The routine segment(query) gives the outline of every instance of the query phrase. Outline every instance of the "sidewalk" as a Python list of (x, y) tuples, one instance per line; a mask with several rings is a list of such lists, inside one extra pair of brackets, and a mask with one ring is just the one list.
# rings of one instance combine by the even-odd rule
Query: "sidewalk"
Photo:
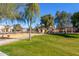
[(20, 40), (21, 39), (7, 39), (3, 40), (0, 40), (0, 46), (3, 45), (9, 44), (16, 41)]
[(6, 53), (0, 52), (0, 56), (9, 56), (5, 54)]
[[(29, 37), (27, 34), (26, 36), (24, 35), (25, 36), (13, 39), (0, 39), (0, 46), (3, 45), (9, 44), (13, 42), (20, 41), (18, 40), (28, 39)], [(41, 34), (32, 34), (31, 36), (39, 35), (43, 35)], [(17, 37), (18, 37), (18, 36), (17, 35)]]

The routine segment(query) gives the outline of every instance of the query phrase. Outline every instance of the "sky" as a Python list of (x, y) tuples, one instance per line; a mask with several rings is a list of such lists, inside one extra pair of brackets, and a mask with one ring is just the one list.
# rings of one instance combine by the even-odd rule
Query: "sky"
[[(50, 15), (55, 16), (56, 12), (58, 11), (62, 12), (60, 11), (65, 11), (72, 14), (75, 12), (78, 12), (79, 10), (79, 4), (77, 3), (41, 3), (39, 4), (40, 10), (40, 17), (37, 18), (36, 17), (36, 22), (31, 26), (34, 27), (38, 25), (36, 24), (40, 24), (40, 18), (42, 16), (49, 14), (52, 14)], [(27, 28), (29, 26), (26, 24), (21, 23), (21, 25), (23, 28)], [(24, 9), (20, 8), (20, 11)], [(3, 23), (1, 24), (3, 24), (7, 23), (5, 22)], [(14, 23), (17, 24), (17, 22)], [(10, 22), (9, 24), (11, 24)], [(4, 21), (5, 21), (5, 20), (4, 19)], [(7, 20), (7, 22), (8, 22), (8, 21)]]
[[(68, 13), (74, 14), (72, 13), (77, 12), (79, 11), (79, 4), (75, 3), (77, 4), (71, 3), (41, 3), (40, 5), (39, 3), (40, 9), (40, 17), (48, 14), (52, 14), (50, 15), (55, 16), (56, 12), (58, 11), (62, 12), (60, 11), (66, 11)], [(38, 21), (36, 21), (37, 24), (40, 23), (40, 19), (39, 17)], [(36, 24), (32, 25), (35, 26)]]

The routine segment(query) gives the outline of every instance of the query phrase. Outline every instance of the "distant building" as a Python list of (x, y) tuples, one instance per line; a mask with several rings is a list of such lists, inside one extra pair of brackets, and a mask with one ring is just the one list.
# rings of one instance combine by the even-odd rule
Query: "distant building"
[(4, 33), (13, 32), (13, 26), (7, 26), (1, 25), (0, 28), (0, 33)]
[(18, 28), (15, 30), (14, 31), (14, 26), (10, 26), (6, 25), (8, 26), (0, 25), (0, 33), (6, 33), (19, 32), (26, 32), (28, 30), (25, 28)]
[(22, 28), (22, 32), (27, 32), (27, 29), (26, 28)]
[(6, 30), (4, 30), (5, 27), (4, 26), (0, 26), (0, 33), (2, 33)]

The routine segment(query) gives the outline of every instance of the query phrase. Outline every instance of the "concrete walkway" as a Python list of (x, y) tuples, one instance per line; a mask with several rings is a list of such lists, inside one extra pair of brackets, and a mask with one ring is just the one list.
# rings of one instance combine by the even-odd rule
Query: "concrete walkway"
[(3, 40), (0, 40), (0, 46), (3, 45), (9, 44), (16, 41), (20, 40), (21, 39), (7, 39)]
[[(27, 36), (20, 37), (15, 39), (0, 39), (0, 46), (12, 43), (13, 42), (15, 42), (20, 40), (27, 39), (29, 38), (28, 34)], [(44, 35), (42, 34), (33, 34), (30, 36), (40, 35)]]
[(0, 56), (9, 56), (5, 54), (6, 53), (0, 52)]

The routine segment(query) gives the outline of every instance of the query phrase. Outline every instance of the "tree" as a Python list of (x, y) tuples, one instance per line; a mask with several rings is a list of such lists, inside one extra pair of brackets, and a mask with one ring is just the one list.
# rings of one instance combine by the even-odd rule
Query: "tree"
[(61, 28), (61, 24), (60, 19), (61, 21), (61, 15), (59, 11), (57, 11), (56, 14), (54, 21), (57, 29), (58, 27), (60, 29)]
[(14, 19), (20, 18), (20, 16), (18, 12), (17, 11), (18, 4), (14, 4), (6, 3), (1, 3), (0, 6), (0, 18), (3, 18)]
[(58, 20), (57, 22), (58, 22), (57, 28), (58, 27), (60, 30), (66, 27), (65, 26), (67, 20), (68, 14), (64, 11), (61, 12), (57, 11), (55, 20)]
[(14, 24), (14, 30), (17, 31), (21, 31), (22, 29), (21, 25), (20, 24), (16, 24), (15, 26)]
[(24, 15), (28, 23), (30, 31), (29, 32), (29, 38), (31, 41), (31, 28), (32, 24), (35, 20), (35, 18), (39, 16), (39, 4), (35, 3), (28, 3), (27, 5), (26, 3), (25, 14), (26, 15)]
[(73, 25), (74, 28), (78, 28), (76, 29), (79, 30), (79, 12), (75, 12), (71, 17), (72, 21), (71, 21)]
[(53, 22), (54, 17), (53, 16), (49, 14), (49, 15), (42, 16), (41, 19), (41, 23), (39, 24), (44, 25), (44, 27), (48, 29), (51, 25), (52, 27), (54, 23)]
[[(18, 11), (19, 7), (23, 4), (18, 4), (12, 3), (14, 4), (8, 3), (1, 3), (0, 6), (0, 19), (5, 18), (3, 19), (7, 19), (4, 21), (7, 21), (8, 20), (12, 22), (10, 23), (14, 23), (14, 20), (18, 21), (18, 23), (20, 19), (21, 21), (22, 17), (21, 15)], [(7, 23), (9, 23), (8, 21)], [(6, 23), (6, 25), (7, 25), (7, 24)]]
[[(0, 6), (0, 21), (3, 17), (4, 18), (7, 20), (7, 19), (11, 20), (12, 24), (14, 19), (15, 20), (22, 18), (18, 12), (18, 8), (16, 8), (20, 5), (19, 4), (15, 4), (7, 3), (1, 3)], [(3, 36), (3, 35), (2, 34), (2, 36)]]
[(71, 18), (72, 14), (68, 13), (67, 16), (64, 26), (66, 34), (69, 30), (69, 32), (73, 32), (73, 26), (71, 22)]

